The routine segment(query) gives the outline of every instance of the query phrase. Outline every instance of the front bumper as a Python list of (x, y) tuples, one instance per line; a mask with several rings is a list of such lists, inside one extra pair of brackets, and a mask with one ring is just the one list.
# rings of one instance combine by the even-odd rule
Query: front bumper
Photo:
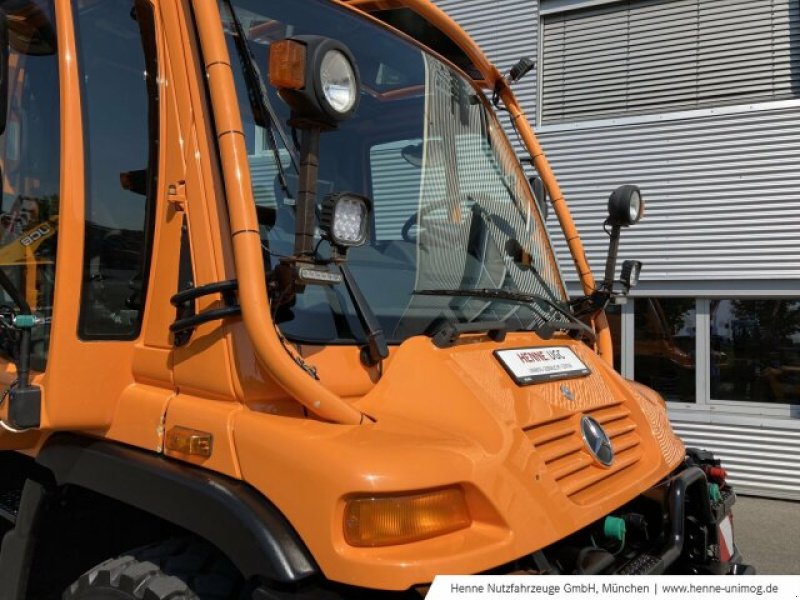
[(570, 537), (542, 550), (538, 557), (535, 571), (556, 574), (605, 574), (628, 575), (691, 574), (754, 574), (754, 567), (744, 564), (733, 540), (732, 507), (737, 499), (733, 489), (722, 480), (708, 480), (708, 465), (699, 464), (689, 456), (684, 464), (662, 481), (607, 517), (640, 524), (636, 530), (629, 530), (629, 540), (623, 538), (618, 547), (612, 549), (608, 543), (598, 543), (603, 526), (601, 521)]

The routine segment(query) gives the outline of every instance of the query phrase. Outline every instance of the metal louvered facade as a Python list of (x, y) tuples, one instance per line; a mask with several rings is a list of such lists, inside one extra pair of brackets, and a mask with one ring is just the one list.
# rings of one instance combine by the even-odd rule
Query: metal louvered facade
[[(689, 292), (696, 283), (711, 280), (800, 280), (800, 171), (798, 161), (800, 142), (800, 106), (792, 105), (780, 109), (744, 111), (725, 115), (708, 115), (620, 125), (611, 122), (592, 127), (543, 131), (539, 136), (560, 182), (582, 236), (593, 271), (601, 274), (607, 253), (608, 239), (600, 226), (605, 217), (608, 193), (623, 182), (639, 184), (647, 204), (645, 219), (622, 234), (621, 256), (640, 258), (646, 266), (642, 276), (646, 282), (685, 282), (680, 286)], [(571, 262), (563, 237), (552, 232), (563, 266)], [(568, 279), (577, 279), (570, 265), (566, 271)]]
[(777, 426), (764, 427), (753, 424), (741, 425), (724, 425), (682, 421), (673, 423), (676, 432), (687, 446), (712, 449), (723, 462), (730, 475), (729, 480), (734, 485), (737, 492), (800, 500), (800, 484), (797, 473), (800, 469), (800, 454), (798, 450), (798, 431)]
[(795, 0), (728, 0), (724, 1), (692, 0), (628, 0), (580, 10), (554, 13), (543, 18), (542, 68), (543, 72), (542, 123), (549, 123), (674, 110), (790, 98), (796, 91), (792, 73), (796, 42), (791, 35), (791, 25), (797, 23), (800, 7)]
[[(506, 74), (520, 58), (526, 57), (535, 58), (538, 53), (538, 2), (533, 0), (433, 0), (436, 4), (462, 25), (497, 67)], [(515, 86), (515, 92), (520, 99), (525, 114), (532, 119), (536, 113), (536, 99), (537, 71), (532, 71)], [(512, 141), (516, 144), (516, 139), (512, 137)]]
[[(709, 312), (710, 299), (750, 298), (800, 300), (800, 0), (508, 0), (437, 0), (437, 4), (459, 22), (503, 71), (523, 55), (536, 57), (538, 70), (515, 88), (548, 156), (573, 214), (595, 275), (602, 276), (609, 242), (602, 229), (608, 196), (619, 184), (634, 183), (641, 187), (648, 207), (642, 223), (623, 232), (619, 257), (641, 259), (645, 266), (635, 296), (696, 299), (696, 402), (669, 404), (672, 424), (688, 445), (710, 449), (722, 457), (739, 492), (800, 500), (800, 397), (787, 402), (742, 402), (712, 396), (714, 330)], [(622, 373), (634, 377), (635, 336), (634, 302), (629, 302), (622, 310)], [(570, 291), (580, 293), (576, 274), (557, 222), (551, 218), (548, 224)]]

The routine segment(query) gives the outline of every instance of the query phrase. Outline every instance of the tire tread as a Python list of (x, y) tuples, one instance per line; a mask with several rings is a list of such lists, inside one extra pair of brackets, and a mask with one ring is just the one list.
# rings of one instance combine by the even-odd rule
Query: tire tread
[(95, 592), (106, 590), (126, 595), (135, 600), (226, 600), (237, 597), (241, 586), (241, 577), (233, 565), (213, 547), (203, 541), (183, 537), (129, 551), (121, 556), (107, 560), (86, 572), (63, 593), (62, 600), (79, 600)]

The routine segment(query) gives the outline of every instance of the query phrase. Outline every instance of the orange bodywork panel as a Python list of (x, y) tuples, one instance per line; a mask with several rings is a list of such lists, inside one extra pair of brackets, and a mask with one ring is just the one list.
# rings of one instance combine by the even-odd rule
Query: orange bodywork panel
[[(492, 350), (540, 345), (542, 341), (532, 335), (510, 334), (503, 344), (480, 341), (440, 351), (426, 338), (412, 338), (396, 350), (381, 382), (356, 404), (364, 413), (376, 416), (376, 422), (360, 426), (332, 426), (316, 421), (272, 417), (256, 411), (243, 411), (234, 418), (234, 431), (243, 477), (272, 499), (287, 515), (329, 578), (362, 586), (399, 590), (431, 579), (438, 573), (475, 573), (512, 560), (552, 543), (602, 517), (653, 485), (682, 462), (685, 451), (680, 441), (671, 434), (664, 407), (633, 394), (623, 379), (587, 348), (568, 340), (556, 340), (559, 345), (570, 345), (593, 371), (588, 377), (566, 381), (576, 400), (564, 397), (561, 382), (518, 387), (492, 355)], [(455, 484), (464, 488), (473, 520), (471, 527), (431, 539), (392, 547), (359, 549), (345, 543), (343, 525), (345, 500), (354, 494), (423, 490)], [(618, 458), (611, 470), (591, 464), (576, 426), (582, 414), (594, 416), (608, 431)], [(270, 468), (264, 468), (264, 456), (271, 457)]]
[[(396, 590), (431, 581), (437, 573), (478, 573), (536, 551), (594, 522), (662, 480), (683, 461), (684, 447), (672, 432), (662, 403), (654, 392), (627, 384), (611, 367), (611, 340), (604, 314), (595, 315), (597, 343), (594, 349), (563, 335), (545, 340), (532, 333), (511, 333), (500, 343), (479, 335), (466, 336), (450, 348), (436, 348), (429, 337), (413, 337), (392, 348), (380, 367), (363, 365), (358, 346), (287, 345), (271, 315), (261, 240), (232, 65), (217, 3), (211, 0), (159, 0), (156, 4), (160, 74), (160, 157), (153, 250), (142, 332), (136, 340), (88, 342), (77, 339), (84, 246), (84, 161), (81, 97), (71, 2), (57, 1), (61, 104), (61, 212), (58, 225), (58, 258), (49, 360), (45, 371), (32, 378), (43, 390), (41, 430), (18, 433), (0, 429), (0, 449), (21, 449), (33, 454), (53, 431), (73, 431), (165, 454), (170, 458), (246, 481), (285, 514), (328, 579), (359, 586)], [(357, 547), (345, 541), (345, 504), (354, 495), (404, 493), (455, 487), (463, 492), (471, 520), (469, 525), (433, 538), (386, 546)], [(550, 165), (505, 79), (461, 28), (428, 0), (342, 0), (336, 3), (378, 22), (370, 12), (403, 6), (417, 12), (453, 41), (481, 73), (483, 87), (498, 92), (546, 185), (586, 294), (596, 286), (577, 231)], [(177, 291), (184, 231), (188, 232), (193, 285), (237, 279), (241, 318), (200, 324), (187, 344), (177, 345), (169, 329), (177, 314), (169, 300)], [(562, 382), (517, 385), (493, 354), (494, 350), (554, 346), (570, 347), (587, 367), (590, 374)], [(591, 415), (608, 430), (618, 460), (609, 468), (594, 463), (579, 433), (581, 415)], [(198, 312), (222, 306), (223, 296), (215, 294), (197, 300)], [(12, 363), (0, 361), (0, 382), (8, 386), (17, 375)], [(169, 432), (196, 438), (198, 450)], [(0, 406), (0, 420), (7, 419), (6, 406)], [(302, 367), (313, 364), (315, 377)]]

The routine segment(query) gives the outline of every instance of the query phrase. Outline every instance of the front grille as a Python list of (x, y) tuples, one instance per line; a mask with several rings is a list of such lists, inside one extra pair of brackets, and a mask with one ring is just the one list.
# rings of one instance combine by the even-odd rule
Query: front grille
[[(620, 473), (634, 465), (642, 457), (641, 440), (636, 430), (636, 425), (630, 415), (630, 410), (619, 402), (526, 428), (526, 434), (545, 463), (549, 474), (559, 485), (564, 494), (577, 504), (589, 504), (603, 497), (604, 482), (609, 483)], [(582, 414), (590, 415), (602, 425), (611, 441), (615, 456), (613, 464), (609, 467), (604, 467), (597, 463), (586, 447), (580, 431), (580, 421)]]

